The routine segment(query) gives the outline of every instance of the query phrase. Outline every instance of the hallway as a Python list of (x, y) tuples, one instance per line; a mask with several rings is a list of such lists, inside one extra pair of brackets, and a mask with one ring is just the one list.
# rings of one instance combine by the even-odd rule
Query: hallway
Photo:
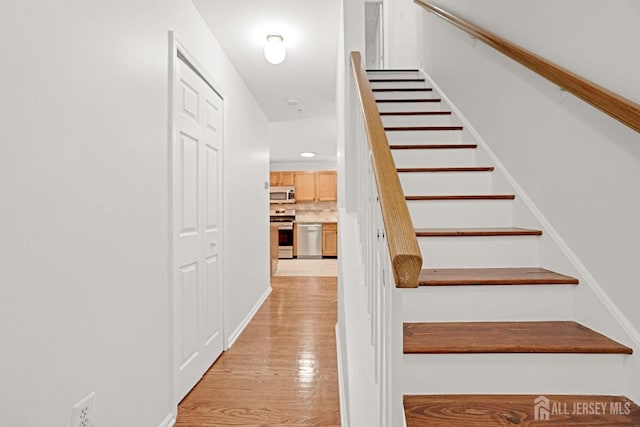
[(335, 324), (337, 320), (337, 282), (335, 277), (272, 277), (273, 292), (237, 341), (214, 365), (180, 404), (176, 427), (199, 426), (339, 426), (340, 422), (335, 337)]

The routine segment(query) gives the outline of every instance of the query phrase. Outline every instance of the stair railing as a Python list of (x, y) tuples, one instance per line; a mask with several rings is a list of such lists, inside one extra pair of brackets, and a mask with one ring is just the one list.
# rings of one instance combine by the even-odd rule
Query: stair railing
[(402, 412), (402, 396), (399, 386), (399, 374), (393, 375), (394, 368), (401, 353), (402, 324), (398, 306), (401, 302), (400, 288), (416, 288), (423, 263), (415, 231), (382, 122), (360, 54), (352, 51), (351, 58), (353, 78), (349, 83), (350, 93), (349, 116), (353, 121), (353, 140), (348, 142), (352, 144), (353, 161), (352, 165), (355, 179), (355, 205), (359, 230), (364, 288), (363, 296), (366, 300), (368, 330), (359, 331), (369, 335), (371, 347), (370, 357), (373, 364), (374, 396), (369, 396), (371, 407), (379, 410), (377, 417), (379, 427), (389, 427), (399, 425)]
[(415, 0), (413, 2), (478, 39), (567, 91), (636, 131), (640, 133), (640, 105), (576, 74), (529, 51), (497, 35), (464, 19), (442, 9), (424, 0)]
[[(361, 234), (365, 240), (371, 238), (386, 240), (396, 287), (409, 288), (418, 286), (418, 280), (422, 264), (422, 258), (410, 214), (372, 90), (359, 52), (351, 52), (351, 60), (355, 85), (355, 99), (360, 100), (357, 116), (360, 121), (363, 132), (357, 132), (365, 138), (363, 142), (358, 141), (358, 182), (359, 188), (357, 205)], [(369, 259), (370, 253), (363, 253), (363, 260)], [(368, 242), (363, 241), (363, 250), (367, 251)], [(376, 221), (377, 216), (381, 216), (381, 222)]]

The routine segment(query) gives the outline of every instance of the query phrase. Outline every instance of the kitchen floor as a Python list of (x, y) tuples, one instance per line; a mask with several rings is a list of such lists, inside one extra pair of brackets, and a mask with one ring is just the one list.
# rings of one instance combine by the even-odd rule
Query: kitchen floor
[(327, 258), (323, 259), (278, 259), (278, 266), (274, 276), (305, 276), (328, 277), (337, 277), (337, 259), (331, 258)]

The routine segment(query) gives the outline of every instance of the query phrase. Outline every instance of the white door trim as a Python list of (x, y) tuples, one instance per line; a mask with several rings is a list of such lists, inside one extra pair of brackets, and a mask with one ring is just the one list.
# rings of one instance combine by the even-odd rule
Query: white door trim
[[(173, 178), (176, 155), (173, 149), (176, 136), (176, 125), (174, 116), (175, 86), (178, 81), (178, 61), (184, 62), (197, 74), (201, 77), (208, 86), (221, 97), (225, 106), (227, 102), (227, 96), (199, 62), (176, 36), (174, 31), (169, 31), (168, 95), (168, 145), (167, 149), (168, 159), (167, 171), (168, 215), (168, 236), (169, 240), (168, 265), (169, 323), (170, 367), (171, 371), (170, 380), (170, 399), (173, 403), (173, 409), (175, 416), (177, 416), (176, 385), (177, 372), (176, 367), (177, 354), (175, 330), (175, 315), (174, 306), (175, 302), (174, 287), (174, 216), (173, 212), (174, 198)], [(222, 181), (221, 200), (225, 201), (224, 168), (224, 157), (225, 153), (224, 146), (227, 125), (228, 121), (227, 114), (223, 114), (221, 177)], [(224, 307), (225, 292), (224, 279), (224, 249), (220, 254), (219, 267), (220, 271), (222, 306)], [(224, 206), (220, 213), (221, 232), (219, 238), (222, 248), (226, 247), (224, 241)], [(226, 343), (227, 327), (223, 310), (222, 341), (224, 345), (224, 351), (228, 350)], [(185, 61), (180, 60), (179, 55), (183, 57)]]

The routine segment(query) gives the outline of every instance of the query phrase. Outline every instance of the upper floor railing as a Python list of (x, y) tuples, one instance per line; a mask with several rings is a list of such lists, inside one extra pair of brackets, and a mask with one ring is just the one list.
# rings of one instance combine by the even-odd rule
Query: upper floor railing
[[(417, 287), (422, 263), (422, 259), (415, 232), (405, 198), (384, 129), (362, 60), (359, 52), (351, 52), (351, 60), (354, 77), (356, 97), (359, 101), (360, 116), (363, 122), (364, 132), (366, 141), (361, 144), (360, 149), (359, 178), (363, 184), (359, 197), (375, 198), (381, 212), (383, 227), (382, 231), (376, 231), (377, 237), (386, 240), (393, 273), (397, 287)], [(375, 188), (369, 189), (367, 182), (367, 168), (371, 168)], [(364, 200), (361, 210), (366, 210), (368, 201)], [(363, 224), (369, 221), (364, 217)], [(366, 231), (362, 234), (371, 233)]]
[(640, 133), (640, 105), (555, 64), (507, 40), (464, 19), (450, 13), (424, 0), (414, 0), (415, 3), (480, 40), (562, 88), (578, 97), (636, 131)]

